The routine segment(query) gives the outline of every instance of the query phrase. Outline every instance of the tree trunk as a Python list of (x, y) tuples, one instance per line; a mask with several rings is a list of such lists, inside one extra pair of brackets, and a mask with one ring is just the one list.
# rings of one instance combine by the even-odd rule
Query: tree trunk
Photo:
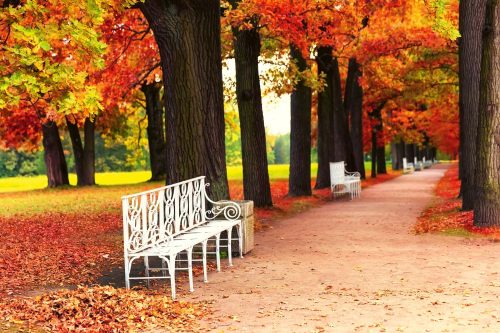
[(380, 174), (387, 174), (386, 162), (385, 157), (385, 147), (383, 146), (377, 146), (377, 173)]
[(396, 144), (397, 150), (398, 161), (399, 169), (403, 169), (403, 158), (407, 157), (406, 156), (405, 151), (405, 144), (403, 140), (401, 140), (401, 142)]
[(337, 162), (342, 161), (346, 162), (346, 170), (352, 170), (356, 169), (354, 158), (353, 148), (349, 131), (349, 123), (344, 108), (342, 96), (342, 91), (338, 59), (334, 58), (332, 61), (332, 81), (331, 79), (333, 102), (333, 128), (332, 126), (334, 144), (333, 145), (333, 162)]
[(172, 183), (203, 175), (207, 177), (206, 181), (211, 184), (209, 190), (213, 201), (229, 198), (225, 156), (225, 134), (220, 31), (220, 0), (147, 0), (137, 4), (144, 14), (152, 30), (159, 48), (163, 73), (167, 142), (167, 183)]
[(414, 150), (414, 145), (412, 144), (405, 144), (405, 156), (407, 160), (408, 163), (414, 163), (414, 155), (415, 157)]
[[(382, 101), (371, 111), (370, 116), (372, 123), (372, 134), (371, 138), (372, 148), (372, 167), (371, 174), (372, 178), (375, 178), (377, 174), (377, 170), (380, 173), (382, 169), (385, 174), (385, 150), (382, 155), (381, 161), (384, 165), (383, 167), (377, 164), (377, 161), (380, 154), (378, 144), (379, 140), (377, 139), (383, 134), (382, 132), (383, 130), (381, 113), (387, 101)], [(377, 165), (379, 166), (380, 170), (377, 169)]]
[(160, 95), (161, 89), (161, 84), (156, 83), (142, 85), (141, 89), (145, 96), (146, 102), (146, 111), (148, 122), (147, 132), (149, 149), (150, 161), (152, 175), (151, 180), (153, 181), (165, 179), (166, 175), (166, 148), (163, 106)]
[(266, 145), (266, 140), (258, 66), (258, 58), (260, 54), (260, 37), (258, 32), (255, 28), (250, 30), (243, 30), (233, 29), (234, 39), (234, 53), (236, 68), (236, 90), (240, 124), (243, 173), (244, 197), (249, 200), (253, 200), (256, 207), (267, 207), (272, 206), (272, 199), (269, 178)]
[(392, 170), (398, 170), (400, 169), (399, 162), (397, 146), (397, 143), (393, 141), (391, 143), (391, 164)]
[(363, 153), (363, 131), (362, 118), (363, 90), (358, 81), (362, 75), (360, 67), (355, 58), (349, 58), (348, 72), (346, 82), (344, 103), (347, 114), (350, 115), (350, 136), (352, 143), (354, 158), (354, 170), (360, 173), (362, 179), (365, 179), (366, 174), (365, 173)]
[(500, 226), (500, 0), (489, 0), (486, 9), (485, 28), (483, 34), (483, 46), (481, 68), (478, 130), (477, 143), (477, 167), (475, 175), (476, 185), (476, 197), (474, 205), (474, 226)]
[(377, 127), (372, 125), (371, 142), (371, 178), (376, 178), (377, 174), (377, 156), (378, 158), (377, 149)]
[(85, 119), (84, 126), (84, 144), (82, 142), (78, 126), (79, 124), (71, 122), (66, 116), (66, 121), (72, 145), (75, 161), (75, 171), (77, 175), (77, 186), (90, 186), (95, 185), (95, 122), (93, 122), (88, 118)]
[(478, 123), (479, 89), (481, 62), (482, 29), (484, 25), (485, 9), (486, 0), (461, 0), (459, 6), (459, 27), (461, 36), (459, 44), (459, 101), (460, 133), (460, 161), (461, 195), (463, 199), (462, 210), (469, 210), (473, 209), (475, 196), (474, 183), (474, 179), (476, 159), (476, 142)]
[(77, 122), (73, 122), (66, 116), (66, 122), (69, 134), (71, 141), (74, 159), (75, 165), (75, 170), (77, 177), (77, 183), (83, 178), (83, 157), (84, 153), (83, 148), (83, 144), (82, 142)]
[(44, 154), (44, 158), (48, 180), (48, 187), (52, 188), (65, 185), (69, 185), (68, 171), (67, 166), (59, 133), (58, 128), (55, 122), (49, 121), (42, 125), (42, 127)]
[(332, 128), (333, 122), (333, 96), (332, 83), (334, 78), (332, 69), (333, 62), (332, 51), (332, 47), (319, 47), (316, 60), (318, 68), (318, 72), (326, 76), (326, 85), (323, 91), (319, 92), (318, 97), (318, 125), (317, 142), (318, 168), (315, 189), (329, 188), (330, 184), (330, 174), (329, 163), (334, 159), (333, 149), (334, 141)]
[(78, 186), (88, 186), (95, 185), (95, 120), (91, 122), (90, 118), (86, 118), (84, 124), (84, 144), (83, 167), (83, 179), (78, 179)]
[[(312, 93), (310, 88), (306, 86), (304, 80), (300, 80), (296, 85), (294, 90), (291, 95), (291, 122), (290, 145), (290, 157), (289, 196), (309, 196), (312, 194), (310, 174), (311, 162), (311, 113)], [(291, 50), (291, 58), (297, 62), (298, 69), (302, 71), (307, 69), (307, 64), (300, 51), (292, 45)]]

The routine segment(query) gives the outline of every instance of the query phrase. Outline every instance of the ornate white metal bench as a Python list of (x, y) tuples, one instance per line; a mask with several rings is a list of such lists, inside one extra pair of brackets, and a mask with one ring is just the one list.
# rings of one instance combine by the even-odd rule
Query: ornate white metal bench
[[(232, 264), (232, 258), (231, 237), (233, 228), (237, 227), (240, 257), (242, 257), (241, 209), (237, 203), (230, 201), (213, 202), (207, 195), (206, 188), (209, 184), (204, 182), (206, 177), (202, 176), (178, 183), (147, 191), (122, 197), (125, 271), (125, 280), (126, 288), (130, 288), (130, 280), (146, 279), (149, 286), (149, 279), (170, 279), (172, 298), (176, 298), (175, 283), (175, 270), (188, 270), (190, 292), (194, 291), (192, 266), (193, 258), (193, 247), (200, 245), (202, 249), (202, 259), (203, 265), (204, 281), (208, 282), (207, 271), (207, 244), (210, 238), (215, 241), (217, 270), (220, 271), (220, 236), (222, 232), (226, 231), (228, 236), (227, 243), (227, 253), (230, 267)], [(132, 263), (139, 258), (144, 258), (145, 276), (131, 276)], [(163, 265), (159, 268), (149, 268), (149, 257), (159, 257)], [(176, 267), (176, 262), (182, 261), (178, 255), (185, 252), (187, 256), (187, 268)], [(149, 276), (152, 271), (161, 271), (163, 276)]]
[(403, 163), (403, 172), (404, 174), (409, 173), (411, 173), (415, 171), (415, 169), (413, 163), (408, 163), (406, 158), (404, 158), (402, 159)]
[(342, 194), (349, 193), (351, 198), (356, 197), (360, 197), (361, 191), (361, 180), (359, 172), (349, 172), (345, 170), (345, 165), (344, 160), (340, 162), (330, 162), (331, 191), (334, 197), (337, 195)]

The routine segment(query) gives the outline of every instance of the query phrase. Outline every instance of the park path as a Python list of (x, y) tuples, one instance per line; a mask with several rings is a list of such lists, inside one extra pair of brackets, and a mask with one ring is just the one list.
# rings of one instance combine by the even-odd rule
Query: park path
[(469, 239), (440, 235), (413, 235), (410, 230), (420, 212), (433, 201), (433, 189), (446, 170), (446, 166), (440, 165), (433, 168), (394, 179), (366, 189), (359, 200), (332, 202), (285, 220), (275, 223), (272, 228), (256, 234), (256, 249), (243, 259), (237, 259), (233, 268), (223, 268), (222, 273), (210, 272), (207, 285), (197, 280), (193, 294), (181, 293), (180, 300), (209, 301), (216, 311), (215, 317), (206, 319), (203, 325), (215, 332), (468, 332), (500, 332), (500, 243), (478, 238)]

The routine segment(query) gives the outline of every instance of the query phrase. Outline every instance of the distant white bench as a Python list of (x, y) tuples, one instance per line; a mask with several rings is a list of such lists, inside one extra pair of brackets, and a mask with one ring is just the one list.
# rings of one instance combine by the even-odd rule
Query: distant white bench
[(425, 157), (423, 157), (423, 165), (424, 169), (430, 168), (432, 166), (433, 162), (428, 160), (427, 161)]
[(414, 164), (412, 163), (408, 163), (406, 158), (404, 158), (402, 159), (403, 163), (403, 172), (404, 174), (411, 173), (415, 171)]
[[(241, 208), (237, 203), (230, 201), (213, 202), (207, 195), (205, 177), (203, 176), (148, 191), (122, 197), (125, 271), (125, 280), (126, 288), (130, 288), (130, 280), (145, 279), (148, 283), (152, 279), (170, 279), (172, 298), (176, 298), (175, 283), (175, 270), (188, 270), (190, 291), (194, 291), (192, 266), (194, 246), (201, 245), (204, 278), (207, 282), (207, 244), (209, 239), (215, 240), (216, 252), (217, 270), (220, 271), (220, 236), (222, 232), (227, 231), (227, 250), (229, 265), (232, 266), (232, 257), (231, 238), (233, 227), (237, 228), (240, 254), (242, 258)], [(131, 276), (132, 263), (138, 258), (144, 258), (145, 276)], [(162, 268), (149, 268), (149, 257), (159, 257), (162, 261)], [(176, 262), (182, 261), (178, 255), (185, 252), (187, 256), (187, 268), (176, 267)], [(149, 276), (152, 271), (162, 271), (162, 276)], [(208, 209), (208, 204), (213, 207)]]
[(345, 164), (342, 160), (341, 162), (330, 162), (331, 191), (334, 197), (341, 194), (349, 193), (351, 198), (356, 197), (360, 197), (361, 191), (361, 180), (359, 172), (349, 172), (345, 170)]

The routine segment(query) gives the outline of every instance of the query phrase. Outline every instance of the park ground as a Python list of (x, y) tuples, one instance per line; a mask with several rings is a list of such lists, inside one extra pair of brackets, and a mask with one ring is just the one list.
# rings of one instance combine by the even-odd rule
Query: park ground
[[(498, 268), (498, 230), (479, 232), (470, 225), (470, 216), (459, 211), (455, 198), (457, 193), (456, 168), (439, 165), (429, 170), (399, 177), (393, 174), (366, 181), (361, 199), (331, 201), (327, 190), (316, 191), (313, 198), (286, 199), (286, 179), (272, 180), (273, 198), (277, 207), (270, 210), (257, 209), (256, 248), (244, 260), (237, 259), (233, 268), (225, 268), (222, 273), (210, 272), (208, 285), (197, 276), (194, 294), (187, 293), (181, 276), (179, 302), (171, 302), (163, 285), (152, 291), (140, 289), (129, 292), (110, 286), (94, 286), (102, 272), (121, 266), (122, 242), (119, 196), (158, 185), (153, 183), (78, 189), (48, 190), (0, 194), (2, 233), (0, 237), (0, 292), (3, 296), (0, 302), (0, 331), (86, 329), (90, 331), (115, 329), (121, 331), (159, 327), (157, 331), (192, 331), (209, 329), (215, 332), (398, 332), (498, 332), (500, 328)], [(232, 197), (241, 197), (241, 180), (231, 180)]]

